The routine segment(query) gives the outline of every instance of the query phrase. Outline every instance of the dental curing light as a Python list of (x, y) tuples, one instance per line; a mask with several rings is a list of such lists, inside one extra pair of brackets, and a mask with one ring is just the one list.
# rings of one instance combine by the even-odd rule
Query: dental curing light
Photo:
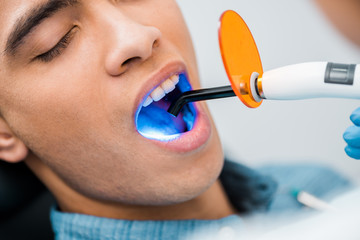
[[(269, 71), (263, 72), (261, 60), (256, 44), (250, 31), (243, 19), (234, 11), (229, 10), (222, 14), (220, 21), (219, 38), (222, 59), (233, 91), (244, 104), (250, 108), (256, 108), (260, 106), (263, 100), (296, 100), (314, 98), (343, 98), (360, 99), (360, 66), (355, 64), (346, 64), (322, 62), (311, 62), (287, 66)], [(230, 86), (225, 87), (197, 90), (183, 93), (170, 107), (168, 112), (176, 116), (181, 109), (179, 106), (182, 106), (189, 102), (213, 99), (222, 97), (222, 93), (225, 89), (229, 90)], [(224, 97), (235, 96), (228, 93)]]
[(181, 110), (187, 103), (191, 102), (207, 100), (223, 98), (232, 97), (236, 96), (231, 86), (223, 86), (225, 87), (220, 87), (204, 89), (189, 91), (184, 93), (178, 97), (176, 101), (172, 102), (168, 110), (169, 113), (177, 117)]

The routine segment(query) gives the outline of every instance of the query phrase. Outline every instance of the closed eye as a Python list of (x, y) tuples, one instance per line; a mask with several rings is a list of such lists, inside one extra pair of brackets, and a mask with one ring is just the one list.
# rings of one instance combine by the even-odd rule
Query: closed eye
[(36, 60), (47, 63), (50, 62), (57, 57), (61, 55), (63, 51), (67, 48), (70, 43), (75, 32), (74, 29), (75, 31), (76, 26), (74, 26), (53, 48), (46, 52), (40, 55), (36, 56), (33, 60)]

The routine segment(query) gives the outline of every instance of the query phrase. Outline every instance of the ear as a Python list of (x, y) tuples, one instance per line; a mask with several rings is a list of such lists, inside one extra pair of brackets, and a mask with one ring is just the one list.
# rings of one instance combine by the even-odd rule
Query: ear
[(10, 163), (15, 163), (20, 162), (25, 159), (28, 154), (28, 149), (25, 145), (20, 139), (16, 137), (10, 129), (7, 123), (0, 117), (0, 159)]

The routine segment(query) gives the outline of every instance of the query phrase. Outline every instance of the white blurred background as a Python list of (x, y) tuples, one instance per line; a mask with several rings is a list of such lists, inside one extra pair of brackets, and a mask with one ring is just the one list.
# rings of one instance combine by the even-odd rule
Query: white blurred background
[[(277, 101), (264, 102), (258, 109), (247, 109), (236, 97), (232, 99), (209, 101), (209, 105), (221, 136), (226, 155), (250, 166), (256, 166), (268, 163), (281, 163), (306, 162), (328, 164), (360, 183), (360, 162), (347, 157), (344, 151), (345, 143), (342, 138), (342, 134), (351, 123), (349, 119), (351, 112), (360, 106), (360, 100), (326, 99), (281, 102)], [(178, 0), (190, 29), (196, 50), (203, 87), (212, 87), (229, 84), (224, 70), (219, 51), (217, 34), (218, 20), (222, 12), (228, 9), (235, 10), (244, 18), (252, 32), (259, 49), (265, 71), (286, 65), (310, 61), (329, 61), (343, 63), (360, 63), (360, 48), (352, 44), (335, 29), (312, 0)]]

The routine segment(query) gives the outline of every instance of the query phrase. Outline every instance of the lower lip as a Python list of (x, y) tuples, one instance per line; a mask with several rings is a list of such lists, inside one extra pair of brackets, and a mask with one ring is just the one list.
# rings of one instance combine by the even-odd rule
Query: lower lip
[(170, 141), (165, 142), (161, 141), (153, 140), (148, 140), (155, 144), (170, 151), (184, 153), (195, 151), (199, 149), (207, 143), (210, 138), (211, 134), (211, 126), (210, 121), (206, 114), (201, 107), (197, 104), (195, 104), (197, 111), (197, 117), (194, 125), (192, 130), (182, 134), (178, 137)]

